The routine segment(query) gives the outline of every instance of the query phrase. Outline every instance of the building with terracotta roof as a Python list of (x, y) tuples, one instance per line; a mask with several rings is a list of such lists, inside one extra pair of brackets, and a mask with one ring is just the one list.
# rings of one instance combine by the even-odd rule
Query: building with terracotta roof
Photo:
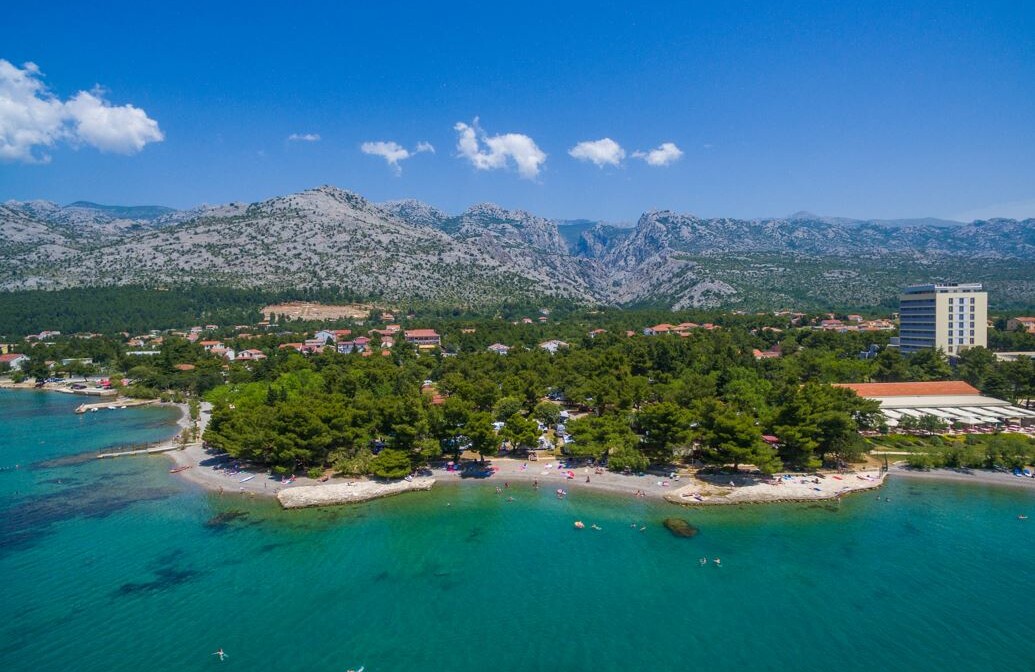
[(1035, 412), (1014, 406), (1010, 402), (982, 395), (976, 388), (963, 381), (933, 381), (929, 382), (873, 383), (838, 384), (834, 386), (853, 390), (860, 396), (877, 401), (888, 425), (894, 427), (905, 416), (919, 419), (925, 416), (934, 416), (949, 425), (974, 426), (1019, 425), (1035, 425)]
[(1012, 331), (1023, 331), (1028, 333), (1035, 334), (1035, 317), (1016, 317), (1008, 320), (1007, 325), (1007, 330)]
[(12, 370), (21, 370), (25, 363), (27, 363), (30, 359), (28, 356), (20, 353), (8, 353), (6, 354), (0, 355), (0, 364), (6, 364)]
[(413, 329), (404, 331), (404, 336), (406, 341), (415, 345), (419, 348), (432, 348), (440, 345), (440, 336), (434, 329)]

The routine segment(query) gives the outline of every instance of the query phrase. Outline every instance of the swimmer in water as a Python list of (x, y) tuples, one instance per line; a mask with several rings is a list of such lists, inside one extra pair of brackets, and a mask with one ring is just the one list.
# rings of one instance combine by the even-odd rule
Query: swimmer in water
[(229, 657), (228, 654), (226, 654), (222, 648), (219, 648), (215, 653), (214, 651), (212, 655), (218, 656), (220, 661), (222, 661)]

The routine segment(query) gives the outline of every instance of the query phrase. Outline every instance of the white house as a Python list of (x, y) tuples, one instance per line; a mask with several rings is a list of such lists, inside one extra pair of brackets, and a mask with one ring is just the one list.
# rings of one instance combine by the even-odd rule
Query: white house
[(21, 370), (24, 365), (31, 359), (27, 356), (19, 353), (11, 353), (0, 355), (0, 364), (7, 364), (11, 370)]
[(568, 347), (568, 343), (558, 340), (550, 340), (539, 344), (540, 348), (554, 354), (560, 349)]

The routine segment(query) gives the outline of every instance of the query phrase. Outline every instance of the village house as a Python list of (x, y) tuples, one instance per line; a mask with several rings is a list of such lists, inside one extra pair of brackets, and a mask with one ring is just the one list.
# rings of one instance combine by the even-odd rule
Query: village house
[(499, 343), (495, 343), (486, 348), (491, 352), (501, 355), (505, 355), (509, 353), (510, 347), (506, 345)]
[(207, 351), (211, 351), (215, 348), (223, 347), (223, 345), (220, 341), (216, 340), (205, 340), (198, 343), (203, 349)]
[(209, 350), (210, 354), (233, 362), (235, 358), (235, 350), (221, 345), (212, 348)]
[(538, 347), (552, 354), (554, 354), (560, 349), (569, 347), (569, 344), (563, 341), (557, 340), (550, 340), (540, 343)]
[(643, 335), (651, 336), (669, 333), (673, 330), (673, 325), (664, 323), (643, 329)]
[(31, 359), (27, 356), (20, 353), (8, 353), (6, 354), (0, 355), (0, 365), (5, 364), (12, 370), (18, 371), (22, 370), (23, 366)]
[(1035, 334), (1035, 317), (1017, 317), (1007, 320), (1007, 331), (1023, 331), (1031, 334)]
[(432, 348), (440, 346), (440, 337), (438, 333), (432, 329), (413, 329), (404, 331), (404, 336), (406, 341), (415, 345), (419, 348)]
[(757, 349), (753, 349), (753, 355), (756, 360), (771, 359), (782, 357), (782, 350), (780, 344), (775, 344), (768, 349), (764, 351)]
[(261, 350), (255, 349), (247, 349), (240, 352), (236, 355), (235, 361), (258, 361), (268, 358)]

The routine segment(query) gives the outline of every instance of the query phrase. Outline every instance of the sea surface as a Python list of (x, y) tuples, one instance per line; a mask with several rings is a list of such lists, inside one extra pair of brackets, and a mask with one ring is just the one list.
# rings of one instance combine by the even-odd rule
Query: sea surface
[[(79, 399), (56, 394), (0, 390), (0, 671), (53, 670), (84, 672), (214, 670), (342, 672), (363, 665), (367, 671), (633, 670), (1035, 670), (1035, 497), (1027, 490), (899, 480), (836, 505), (788, 505), (692, 510), (625, 497), (573, 492), (563, 501), (523, 484), (496, 494), (493, 484), (436, 486), (436, 490), (345, 508), (285, 512), (269, 501), (203, 492), (169, 475), (166, 457), (89, 458), (97, 449), (164, 439), (175, 432), (172, 409), (142, 408), (74, 415)], [(700, 528), (696, 538), (676, 538), (661, 525), (666, 516), (681, 516)], [(221, 663), (212, 653), (221, 647), (230, 656)]]

